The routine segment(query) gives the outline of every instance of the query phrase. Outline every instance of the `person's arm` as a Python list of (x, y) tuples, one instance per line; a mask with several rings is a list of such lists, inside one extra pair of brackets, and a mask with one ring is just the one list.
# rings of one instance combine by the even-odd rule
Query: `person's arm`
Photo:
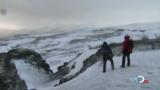
[(108, 49), (109, 50), (111, 57), (113, 57), (113, 53), (111, 47), (110, 49), (110, 45)]

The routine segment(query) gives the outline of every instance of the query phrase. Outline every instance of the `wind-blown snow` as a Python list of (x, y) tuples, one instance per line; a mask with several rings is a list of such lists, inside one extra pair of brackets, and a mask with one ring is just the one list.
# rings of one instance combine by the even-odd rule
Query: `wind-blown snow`
[[(63, 33), (59, 34), (48, 33), (42, 34), (35, 34), (25, 35), (14, 37), (4, 41), (0, 41), (0, 52), (6, 52), (10, 49), (20, 47), (25, 48), (32, 49), (41, 54), (42, 56), (50, 66), (51, 69), (55, 72), (57, 71), (57, 67), (61, 65), (65, 62), (67, 62), (71, 60), (75, 57), (80, 53), (82, 54), (71, 63), (72, 64), (76, 62), (76, 68), (71, 71), (69, 75), (74, 74), (80, 70), (82, 66), (82, 62), (91, 55), (95, 53), (96, 49), (90, 51), (89, 47), (95, 47), (101, 45), (103, 41), (107, 41), (109, 43), (121, 43), (125, 35), (128, 34), (132, 37), (133, 40), (139, 40), (146, 36), (150, 39), (160, 38), (160, 23), (150, 23), (148, 24), (139, 24), (108, 28), (100, 29), (84, 29), (76, 31)], [(101, 63), (97, 63), (85, 72), (76, 78), (70, 81), (63, 85), (61, 85), (55, 88), (54, 86), (54, 82), (49, 82), (47, 76), (41, 72), (37, 72), (37, 70), (20, 60), (15, 62), (18, 72), (22, 79), (26, 81), (27, 85), (30, 89), (35, 88), (38, 90), (95, 90), (132, 90), (136, 89), (143, 90), (150, 89), (154, 90), (154, 89), (158, 88), (159, 79), (156, 79), (154, 83), (150, 85), (151, 84), (145, 85), (140, 85), (136, 83), (129, 81), (129, 78), (135, 77), (141, 74), (145, 75), (147, 79), (151, 79), (151, 76), (158, 77), (160, 67), (158, 65), (159, 62), (157, 58), (159, 57), (157, 53), (159, 53), (160, 51), (154, 51), (150, 52), (140, 52), (132, 54), (132, 59), (133, 67), (125, 69), (119, 69), (121, 61), (121, 57), (114, 57), (116, 69), (115, 71), (108, 70), (106, 74), (101, 73), (102, 65), (98, 65)]]
[(19, 74), (21, 79), (25, 80), (25, 81), (27, 85), (28, 89), (38, 89), (38, 90), (45, 87), (45, 86), (50, 85), (49, 83), (50, 81), (49, 76), (45, 74), (45, 72), (41, 70), (38, 70), (31, 65), (24, 62), (24, 60), (13, 60), (15, 64), (18, 71), (18, 75)]

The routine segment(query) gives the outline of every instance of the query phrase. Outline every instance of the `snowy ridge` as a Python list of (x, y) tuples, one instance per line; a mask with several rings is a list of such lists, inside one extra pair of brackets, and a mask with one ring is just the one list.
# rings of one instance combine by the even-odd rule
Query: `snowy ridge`
[[(51, 34), (53, 33), (47, 34), (32, 34), (23, 36), (19, 36), (3, 41), (0, 42), (0, 48), (1, 48), (0, 52), (6, 52), (11, 49), (19, 47), (32, 49), (36, 51), (42, 55), (42, 56), (50, 66), (53, 71), (55, 72), (57, 71), (57, 67), (61, 65), (65, 62), (68, 62), (74, 58), (77, 54), (81, 53), (82, 55), (74, 60), (75, 61), (71, 63), (71, 66), (74, 62), (76, 65), (75, 69), (74, 69), (67, 75), (71, 75), (74, 74), (79, 71), (82, 67), (82, 62), (91, 55), (95, 53), (97, 49), (93, 50), (90, 50), (89, 47), (93, 47), (99, 45), (101, 45), (103, 41), (107, 41), (109, 43), (115, 43), (113, 42), (121, 43), (123, 40), (124, 35), (129, 34), (132, 38), (134, 40), (139, 40), (146, 36), (150, 39), (160, 38), (160, 29), (159, 31), (160, 24), (158, 23), (152, 23), (148, 24), (138, 24), (119, 27), (108, 28), (100, 29), (84, 29), (72, 32), (68, 32), (60, 34)], [(51, 82), (46, 82), (46, 84), (39, 85), (39, 82), (44, 79), (43, 74), (40, 74), (40, 75), (32, 73), (35, 69), (30, 68), (31, 72), (29, 72), (31, 74), (29, 74), (24, 76), (24, 74), (29, 67), (22, 62), (15, 62), (16, 66), (19, 68), (24, 67), (21, 64), (25, 66), (23, 70), (22, 69), (18, 69), (20, 76), (24, 77), (24, 78), (26, 82), (31, 83), (33, 84), (28, 86), (30, 89), (35, 88), (38, 90), (54, 90), (52, 89), (59, 90), (75, 90), (75, 89), (73, 85), (85, 86), (83, 87), (78, 87), (76, 90), (106, 90), (105, 84), (103, 79), (105, 77), (107, 84), (111, 85), (107, 87), (111, 88), (108, 90), (117, 90), (116, 86), (115, 89), (112, 84), (115, 83), (110, 80), (110, 79), (115, 78), (113, 81), (120, 77), (125, 80), (127, 80), (123, 78), (126, 76), (118, 76), (116, 75), (112, 77), (112, 74), (115, 74), (122, 73), (121, 70), (116, 70), (113, 72), (109, 71), (110, 78), (107, 78), (100, 71), (102, 66), (98, 66), (98, 64), (95, 65), (84, 73), (72, 81), (72, 80), (61, 86), (61, 85), (55, 88), (54, 85), (59, 81)], [(133, 90), (136, 88), (129, 89), (129, 87), (125, 89), (125, 85), (116, 85), (118, 86), (123, 90)], [(39, 76), (40, 80), (34, 82), (32, 80), (34, 76)], [(100, 83), (100, 81), (103, 87), (104, 88), (100, 88), (101, 85), (97, 87), (91, 88), (93, 86), (91, 85), (96, 86), (96, 83)], [(119, 62), (120, 65), (120, 57), (115, 57), (116, 63), (116, 67)], [(90, 75), (94, 77), (98, 77), (96, 80), (96, 78), (92, 81), (88, 80)], [(150, 63), (149, 57), (147, 58), (146, 58), (148, 63), (143, 63), (144, 61), (141, 63), (143, 66)], [(89, 85), (87, 86), (81, 83), (86, 82), (94, 82)], [(138, 60), (135, 57), (139, 57), (136, 52), (135, 54), (134, 52), (135, 58), (132, 56), (135, 60)], [(137, 69), (139, 69), (144, 68), (142, 67), (140, 68), (133, 68), (133, 71)], [(132, 62), (136, 65), (137, 65), (138, 61), (134, 62), (136, 63)], [(99, 73), (101, 73), (102, 78), (99, 77)], [(83, 82), (82, 77), (86, 77), (84, 81)], [(153, 69), (157, 70), (158, 66), (157, 66)], [(156, 89), (154, 87), (148, 86), (150, 87), (154, 89)], [(143, 90), (143, 88), (139, 88), (139, 90)], [(127, 71), (123, 73), (123, 74), (127, 73)], [(155, 85), (157, 89), (159, 87)], [(131, 73), (131, 74), (136, 75), (138, 74), (135, 74)], [(109, 79), (109, 81), (107, 82), (107, 79)], [(79, 81), (78, 85), (76, 83)], [(150, 57), (154, 57), (154, 55)], [(119, 83), (121, 82), (117, 82), (117, 84)], [(119, 68), (118, 66), (117, 69)], [(120, 80), (122, 79), (117, 79)]]
[[(138, 52), (134, 53), (131, 55), (132, 65), (131, 67), (124, 69), (120, 69), (119, 67), (121, 64), (121, 57), (114, 57), (115, 64), (116, 68), (113, 72), (111, 69), (110, 62), (107, 63), (107, 71), (106, 73), (102, 73), (102, 67), (101, 62), (98, 63), (94, 65), (89, 69), (78, 77), (69, 82), (64, 84), (60, 86), (55, 88), (55, 90), (158, 90), (159, 88), (160, 78), (159, 80), (160, 69), (159, 65), (160, 63), (159, 58), (158, 60), (160, 51), (158, 50), (159, 51), (142, 52)], [(140, 84), (131, 79), (140, 75), (143, 75), (145, 78), (146, 79), (150, 81), (150, 83), (148, 84)], [(50, 90), (52, 89), (48, 89), (46, 90)], [(143, 54), (143, 58), (142, 56)]]

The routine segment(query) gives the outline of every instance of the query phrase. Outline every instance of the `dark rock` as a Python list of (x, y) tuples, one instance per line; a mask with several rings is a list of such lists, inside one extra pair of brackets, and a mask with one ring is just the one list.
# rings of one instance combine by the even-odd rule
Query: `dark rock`
[(67, 67), (68, 63), (69, 62), (63, 62), (65, 63), (57, 68), (60, 73), (61, 71), (61, 74), (65, 75), (69, 73), (70, 70), (68, 66)]
[(50, 70), (50, 66), (44, 61), (46, 60), (42, 60), (38, 62), (38, 66), (42, 68), (46, 71), (47, 74), (52, 75), (54, 74), (52, 70)]
[(7, 66), (5, 65), (6, 63), (5, 61), (7, 60), (7, 54), (1, 53), (0, 56), (0, 62), (1, 60), (0, 65), (0, 90), (27, 90), (27, 87), (24, 81), (20, 79), (20, 78), (17, 73), (17, 71), (15, 65), (11, 63), (7, 63)]
[(12, 58), (23, 58), (28, 56), (33, 55), (38, 58), (41, 59), (42, 59), (41, 55), (34, 51), (29, 49), (19, 48), (15, 49), (13, 49), (8, 52), (7, 54)]
[[(12, 62), (11, 64), (11, 60), (15, 59), (19, 60), (17, 59), (24, 59), (25, 61), (26, 62), (31, 64), (39, 68), (45, 69), (43, 70), (46, 71), (47, 74), (52, 75), (54, 74), (47, 63), (43, 59), (40, 54), (39, 54), (34, 51), (29, 49), (17, 48), (18, 49), (13, 49), (9, 51), (6, 53), (0, 53), (0, 90), (27, 90), (27, 87), (24, 80), (21, 80), (18, 74), (17, 75), (17, 71), (15, 66)], [(35, 90), (37, 89), (32, 89)]]
[(13, 49), (9, 51), (8, 50), (7, 56), (8, 54), (8, 59), (6, 61), (6, 65), (11, 62), (9, 61), (12, 59), (25, 59), (28, 61), (25, 61), (33, 65), (34, 66), (38, 67), (38, 69), (42, 68), (47, 74), (52, 75), (54, 74), (52, 70), (50, 70), (50, 67), (41, 56), (41, 55), (34, 51), (29, 49), (21, 48), (16, 48), (18, 49)]
[(31, 90), (38, 90), (36, 89), (28, 89)]

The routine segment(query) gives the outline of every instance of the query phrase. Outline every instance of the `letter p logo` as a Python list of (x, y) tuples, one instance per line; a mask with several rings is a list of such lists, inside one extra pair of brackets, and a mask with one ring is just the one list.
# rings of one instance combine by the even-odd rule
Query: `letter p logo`
[(144, 76), (138, 76), (138, 83), (143, 83), (145, 79)]

